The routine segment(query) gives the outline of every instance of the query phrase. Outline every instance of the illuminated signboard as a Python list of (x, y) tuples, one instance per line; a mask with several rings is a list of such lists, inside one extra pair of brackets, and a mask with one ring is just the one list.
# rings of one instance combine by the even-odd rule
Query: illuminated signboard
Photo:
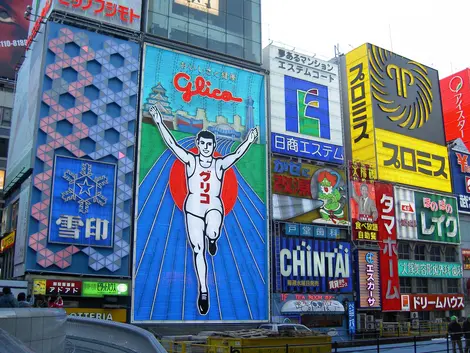
[(269, 101), (271, 114), (271, 150), (275, 153), (340, 164), (344, 163), (343, 137), (338, 69), (336, 64), (273, 45), (269, 45), (265, 50), (265, 56), (269, 58), (266, 65), (270, 73), (269, 77), (270, 87), (269, 93), (270, 97)]
[(398, 275), (402, 277), (414, 277), (437, 278), (462, 278), (463, 274), (462, 265), (459, 263), (435, 262), (424, 261), (402, 260), (398, 260)]
[(377, 241), (379, 236), (378, 215), (376, 203), (375, 183), (366, 182), (352, 181), (350, 189), (351, 191), (351, 213), (353, 228), (353, 239), (358, 240)]
[(363, 309), (381, 309), (381, 300), (380, 289), (381, 285), (379, 260), (378, 251), (373, 251), (359, 250), (357, 254), (358, 258), (358, 283), (360, 288), (359, 295), (359, 307)]
[(138, 196), (136, 207), (132, 323), (223, 321), (267, 321), (269, 316), (268, 231), (266, 117), (264, 75), (209, 60), (148, 44), (144, 48), (144, 74), (141, 81), (142, 103), (139, 155), (140, 160)]
[(444, 122), (446, 141), (450, 142), (456, 139), (461, 139), (469, 150), (470, 146), (470, 122), (467, 121), (470, 116), (470, 70), (468, 68), (464, 70), (445, 78), (440, 81), (444, 119)]
[(196, 1), (180, 0), (175, 0), (175, 3), (178, 4), (190, 7), (191, 8), (214, 15), (218, 16), (219, 14), (219, 0), (200, 0)]
[(74, 296), (80, 296), (82, 288), (82, 282), (78, 281), (64, 280), (57, 279), (55, 280), (46, 280), (45, 290), (45, 294), (48, 295)]
[(397, 224), (398, 239), (438, 242), (456, 244), (460, 244), (460, 231), (457, 204), (456, 198), (451, 196), (427, 193), (400, 187), (395, 187), (396, 216)]
[(448, 152), (452, 171), (452, 175), (453, 193), (457, 196), (458, 202), (458, 206), (459, 212), (464, 213), (470, 213), (470, 159), (469, 161), (470, 154), (462, 152), (452, 150)]
[(83, 281), (82, 290), (82, 296), (87, 297), (93, 297), (114, 296), (127, 296), (129, 293), (129, 286), (127, 283), (111, 282), (101, 282)]
[(49, 12), (51, 9), (53, 0), (46, 0), (46, 2), (44, 6), (41, 11), (40, 15), (37, 18), (29, 36), (26, 43), (26, 50), (28, 50), (33, 42), (40, 29), (42, 24), (44, 23), (44, 19), (48, 16)]
[(344, 171), (338, 168), (323, 167), (306, 163), (302, 163), (280, 158), (272, 158), (272, 167), (273, 220), (287, 220), (295, 222), (334, 225), (348, 225), (348, 204), (346, 194), (346, 181)]
[(0, 253), (2, 253), (13, 246), (15, 242), (15, 231), (13, 231), (6, 236), (1, 239), (0, 246)]
[[(350, 255), (351, 251), (350, 244), (345, 242), (334, 242), (315, 240), (311, 238), (291, 237), (286, 237), (282, 236), (279, 243), (276, 242), (275, 248), (276, 274), (276, 290), (283, 291), (308, 292), (352, 292), (351, 267)], [(329, 266), (325, 260), (321, 259), (328, 259)]]
[(404, 311), (410, 311), (414, 312), (419, 311), (442, 311), (455, 310), (459, 311), (464, 309), (464, 296), (460, 294), (412, 294), (408, 295), (401, 295), (402, 309)]
[(124, 323), (127, 322), (127, 313), (126, 309), (114, 309), (92, 308), (64, 308), (68, 316), (77, 317), (84, 317), (112, 321), (120, 322)]
[(347, 75), (347, 85), (350, 120), (352, 159), (376, 167), (378, 179), (438, 190), (451, 193), (451, 183), (443, 126), (437, 71), (426, 66), (370, 44), (365, 44), (346, 55), (345, 63)]
[(54, 9), (71, 13), (109, 24), (133, 29), (134, 30), (140, 30), (142, 4), (142, 0), (54, 0)]
[(470, 249), (462, 249), (462, 261), (464, 269), (465, 270), (470, 270)]

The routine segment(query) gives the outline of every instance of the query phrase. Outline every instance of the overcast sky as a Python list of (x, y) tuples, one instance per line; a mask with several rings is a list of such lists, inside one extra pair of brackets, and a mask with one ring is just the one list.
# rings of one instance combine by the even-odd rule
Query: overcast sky
[(439, 76), (442, 78), (470, 66), (470, 0), (448, 0), (444, 1), (432, 0), (395, 0), (389, 1), (355, 0), (262, 0), (263, 48), (271, 41), (280, 42), (305, 53), (316, 53), (318, 58), (329, 59), (334, 56), (334, 46), (338, 43), (341, 52), (346, 53), (366, 42), (374, 44), (439, 70)]

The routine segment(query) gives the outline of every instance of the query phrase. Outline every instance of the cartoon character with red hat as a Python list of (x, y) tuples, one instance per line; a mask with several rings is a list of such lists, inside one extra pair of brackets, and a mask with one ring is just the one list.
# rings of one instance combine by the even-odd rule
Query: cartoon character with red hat
[(329, 223), (340, 224), (345, 224), (348, 222), (344, 218), (344, 202), (342, 202), (342, 196), (338, 187), (341, 176), (336, 172), (327, 170), (323, 170), (318, 174), (317, 179), (319, 189), (318, 192), (318, 199), (324, 202), (323, 203), (319, 210), (320, 214), (323, 220)]

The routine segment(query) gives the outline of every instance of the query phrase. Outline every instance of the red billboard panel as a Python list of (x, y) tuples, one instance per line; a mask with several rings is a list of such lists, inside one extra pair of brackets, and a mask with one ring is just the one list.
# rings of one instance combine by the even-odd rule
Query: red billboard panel
[(350, 203), (352, 220), (353, 240), (378, 241), (378, 215), (376, 203), (375, 187), (373, 182), (365, 181), (351, 181), (351, 201)]
[(50, 295), (73, 296), (80, 296), (82, 288), (82, 281), (60, 280), (46, 280), (46, 295)]
[(25, 47), (28, 35), (29, 23), (24, 17), (24, 13), (28, 5), (31, 5), (32, 0), (2, 0), (0, 6), (1, 13), (0, 28), (0, 77), (15, 79), (15, 68), (25, 51)]
[(440, 85), (444, 118), (444, 124), (446, 140), (447, 142), (458, 138), (461, 138), (467, 147), (470, 148), (470, 121), (467, 120), (470, 119), (470, 69), (466, 69), (462, 71), (441, 80), (440, 81)]
[(401, 296), (402, 310), (405, 311), (436, 311), (459, 310), (464, 310), (464, 296), (461, 294), (408, 294)]
[(395, 203), (393, 185), (384, 183), (375, 183), (375, 195), (377, 203), (378, 215), (379, 215), (378, 222), (380, 238), (380, 252), (379, 256), (380, 260), (380, 276), (382, 283), (381, 289), (382, 305), (382, 311), (400, 311), (401, 307), (398, 270), (398, 256), (397, 235), (395, 213)]

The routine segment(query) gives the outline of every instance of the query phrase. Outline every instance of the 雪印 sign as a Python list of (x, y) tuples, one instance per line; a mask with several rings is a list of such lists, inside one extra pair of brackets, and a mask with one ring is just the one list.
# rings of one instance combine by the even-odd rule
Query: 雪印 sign
[(444, 278), (462, 278), (463, 273), (462, 270), (462, 265), (459, 263), (433, 262), (424, 261), (402, 260), (398, 260), (398, 273), (400, 277), (421, 277)]
[(402, 307), (402, 311), (439, 311), (456, 310), (460, 310), (464, 309), (464, 296), (461, 294), (423, 294), (417, 295), (413, 294), (401, 295)]

